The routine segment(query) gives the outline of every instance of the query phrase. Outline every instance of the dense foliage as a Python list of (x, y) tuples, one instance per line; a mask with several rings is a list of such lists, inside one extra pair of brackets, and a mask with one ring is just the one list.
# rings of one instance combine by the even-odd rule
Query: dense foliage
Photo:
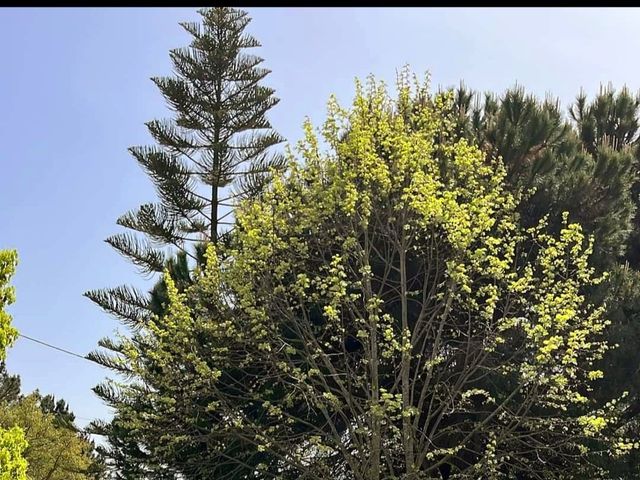
[[(26, 480), (27, 462), (22, 454), (28, 445), (24, 432), (19, 426), (13, 425), (5, 426), (0, 423), (0, 480)], [(0, 361), (4, 362), (7, 348), (11, 346), (17, 337), (18, 332), (11, 324), (12, 317), (4, 309), (15, 301), (15, 289), (8, 283), (15, 272), (17, 261), (17, 253), (12, 250), (0, 250)], [(14, 389), (8, 387), (0, 392), (9, 396)], [(4, 363), (2, 363), (2, 371), (3, 379), (8, 378), (4, 369)]]
[[(174, 75), (152, 79), (172, 111), (172, 118), (147, 123), (154, 145), (129, 149), (155, 185), (159, 198), (121, 216), (116, 223), (127, 230), (106, 239), (109, 244), (157, 282), (148, 293), (126, 286), (87, 292), (86, 296), (129, 327), (125, 334), (103, 339), (89, 357), (118, 375), (93, 389), (116, 413), (110, 421), (94, 422), (90, 431), (105, 437), (98, 451), (108, 460), (109, 478), (125, 480), (240, 479), (579, 479), (583, 478), (634, 479), (640, 475), (640, 197), (640, 96), (604, 87), (592, 100), (581, 92), (566, 113), (553, 98), (539, 99), (519, 87), (482, 95), (463, 86), (434, 93), (401, 71), (397, 97), (391, 98), (382, 82), (358, 83), (354, 103), (347, 109), (330, 100), (327, 120), (318, 132), (307, 122), (296, 154), (273, 149), (284, 140), (272, 129), (267, 113), (279, 101), (263, 82), (269, 73), (261, 58), (248, 53), (260, 43), (245, 30), (250, 21), (245, 11), (223, 7), (200, 9), (201, 22), (183, 23), (192, 43), (170, 52)], [(16, 252), (0, 250), (0, 480), (83, 480), (107, 475), (86, 433), (79, 432), (66, 402), (37, 393), (21, 396), (19, 378), (6, 373), (3, 360), (18, 335), (5, 308), (15, 300), (9, 282), (16, 265)]]
[(93, 453), (93, 445), (87, 437), (79, 432), (72, 423), (68, 423), (69, 412), (49, 412), (48, 397), (43, 397), (36, 392), (8, 403), (0, 404), (0, 428), (19, 428), (23, 430), (28, 447), (24, 451), (24, 457), (27, 463), (26, 476), (29, 480), (85, 480), (100, 478), (101, 470), (98, 462)]
[[(518, 197), (508, 191), (501, 160), (488, 156), (457, 134), (452, 94), (431, 95), (423, 84), (412, 89), (402, 76), (397, 100), (391, 100), (382, 86), (372, 81), (366, 93), (360, 87), (352, 108), (346, 111), (332, 101), (323, 139), (331, 150), (323, 154), (309, 124), (301, 147), (304, 163), (291, 161), (287, 175), (276, 177), (261, 199), (245, 201), (237, 211), (237, 226), (229, 246), (209, 247), (204, 268), (195, 269), (196, 281), (181, 292), (167, 270), (168, 306), (130, 340), (123, 340), (121, 364), (137, 381), (121, 387), (121, 395), (148, 408), (125, 410), (129, 423), (157, 458), (191, 478), (203, 478), (219, 467), (217, 478), (449, 478), (473, 478), (478, 475), (518, 475), (522, 478), (560, 478), (567, 473), (577, 474), (575, 458), (583, 458), (580, 474), (596, 474), (598, 470), (589, 460), (594, 452), (620, 456), (634, 445), (616, 434), (618, 409), (612, 403), (600, 409), (589, 399), (590, 385), (604, 374), (592, 366), (606, 351), (604, 308), (592, 305), (584, 295), (603, 280), (588, 263), (593, 245), (564, 214), (557, 233), (544, 218), (530, 229), (519, 226)], [(541, 460), (547, 465), (543, 475), (537, 467)], [(179, 456), (191, 448), (198, 454)]]
[[(457, 90), (454, 105), (459, 131), (483, 146), (483, 150), (503, 155), (510, 188), (523, 193), (523, 200), (519, 207), (524, 222), (532, 224), (547, 213), (551, 222), (563, 211), (568, 211), (571, 220), (580, 223), (585, 231), (595, 237), (593, 262), (600, 270), (611, 273), (607, 281), (588, 293), (594, 301), (606, 301), (608, 317), (613, 323), (607, 333), (610, 343), (617, 346), (608, 351), (599, 366), (605, 373), (605, 377), (597, 382), (592, 396), (604, 406), (610, 397), (628, 394), (623, 422), (629, 436), (637, 438), (639, 433), (637, 416), (640, 412), (639, 379), (640, 358), (636, 345), (640, 342), (638, 316), (638, 241), (640, 232), (638, 220), (639, 185), (638, 168), (638, 137), (640, 96), (631, 94), (626, 87), (617, 92), (611, 86), (604, 88), (591, 101), (582, 92), (569, 110), (568, 119), (562, 115), (557, 103), (548, 99), (542, 102), (518, 88), (510, 90), (501, 97), (486, 95), (483, 101), (477, 101), (477, 95), (464, 88)], [(639, 458), (636, 452), (616, 461), (609, 459), (602, 462), (616, 478), (637, 478)]]

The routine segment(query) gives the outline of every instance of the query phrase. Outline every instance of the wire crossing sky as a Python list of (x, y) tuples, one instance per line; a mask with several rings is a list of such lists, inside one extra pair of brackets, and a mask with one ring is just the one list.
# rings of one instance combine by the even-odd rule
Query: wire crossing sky
[(91, 360), (82, 355), (72, 352), (63, 348), (52, 345), (48, 343), (28, 336), (21, 333), (18, 333), (19, 337), (33, 342), (43, 346), (51, 349), (56, 350), (62, 353), (73, 356), (86, 361), (93, 362), (93, 360)]
[[(112, 335), (118, 324), (81, 295), (87, 290), (128, 283), (143, 287), (152, 285), (103, 241), (107, 236), (122, 231), (114, 222), (122, 213), (156, 197), (150, 182), (127, 151), (128, 146), (151, 144), (144, 122), (171, 115), (150, 77), (170, 74), (169, 49), (188, 45), (188, 36), (177, 23), (198, 18), (194, 9), (86, 9), (0, 9), (0, 52), (3, 70), (0, 79), (0, 144), (0, 248), (17, 248), (21, 259), (15, 279), (17, 303), (10, 308), (16, 326), (28, 337), (83, 355), (94, 349), (99, 338)], [(301, 137), (303, 119), (308, 115), (317, 126), (322, 123), (329, 94), (335, 93), (341, 102), (349, 102), (354, 92), (354, 79), (372, 73), (394, 85), (396, 71), (408, 63), (417, 74), (431, 71), (434, 88), (465, 83), (475, 90), (500, 92), (516, 83), (541, 96), (549, 92), (561, 99), (564, 111), (582, 88), (592, 96), (602, 83), (640, 89), (640, 67), (631, 53), (640, 51), (640, 9), (294, 9), (253, 8), (249, 30), (264, 46), (257, 52), (273, 72), (266, 81), (282, 100), (272, 111), (273, 126), (293, 144)], [(110, 413), (90, 390), (109, 373), (96, 365), (22, 338), (9, 353), (8, 370), (21, 376), (24, 393), (36, 389), (66, 399), (83, 426), (92, 418), (106, 418)]]

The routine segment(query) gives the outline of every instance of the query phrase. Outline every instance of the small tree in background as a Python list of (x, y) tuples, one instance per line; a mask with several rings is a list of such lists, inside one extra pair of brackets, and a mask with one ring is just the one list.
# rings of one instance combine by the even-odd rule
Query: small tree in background
[(20, 393), (20, 386), (21, 384), (19, 375), (11, 375), (7, 372), (5, 363), (0, 361), (0, 403), (4, 403), (16, 400)]
[[(23, 454), (27, 463), (26, 476), (29, 480), (86, 480), (104, 478), (99, 463), (93, 455), (93, 444), (71, 424), (62, 424), (56, 413), (46, 411), (48, 407), (46, 398), (35, 392), (10, 403), (0, 404), (0, 428), (11, 429), (17, 427), (23, 431), (28, 445)], [(42, 404), (44, 398), (46, 404)]]

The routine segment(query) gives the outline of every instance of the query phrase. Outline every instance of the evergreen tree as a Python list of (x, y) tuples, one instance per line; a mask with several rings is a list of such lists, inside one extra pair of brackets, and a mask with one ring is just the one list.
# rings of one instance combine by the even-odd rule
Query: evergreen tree
[(69, 409), (69, 405), (62, 399), (56, 400), (54, 395), (48, 394), (44, 396), (40, 396), (39, 401), (40, 407), (44, 414), (53, 414), (57, 426), (67, 428), (74, 431), (78, 431), (74, 424), (75, 418), (75, 414)]
[[(604, 357), (601, 367), (606, 373), (605, 378), (599, 381), (594, 392), (595, 397), (603, 404), (607, 395), (628, 393), (623, 421), (625, 429), (630, 438), (638, 438), (640, 431), (640, 355), (637, 346), (640, 342), (640, 212), (638, 206), (640, 198), (639, 156), (640, 95), (633, 95), (626, 87), (618, 91), (609, 86), (605, 88), (590, 102), (584, 93), (580, 94), (570, 112), (585, 150), (595, 157), (605, 153), (610, 159), (603, 165), (597, 166), (595, 172), (600, 178), (600, 192), (610, 195), (621, 194), (620, 169), (628, 169), (627, 178), (622, 189), (627, 200), (632, 205), (631, 212), (632, 216), (620, 215), (622, 208), (608, 208), (609, 220), (604, 222), (622, 241), (621, 250), (617, 251), (616, 262), (609, 262), (611, 275), (609, 280), (595, 295), (606, 298), (609, 308), (609, 317), (612, 322), (609, 332), (610, 343), (619, 345)], [(613, 461), (609, 459), (602, 462), (609, 468), (612, 478), (635, 479), (639, 476), (640, 453), (636, 450), (629, 456)], [(583, 197), (588, 200), (594, 193), (584, 192)], [(589, 215), (589, 211), (585, 209), (583, 215)]]
[(571, 220), (579, 222), (588, 233), (596, 237), (597, 263), (601, 267), (611, 266), (625, 253), (636, 209), (634, 194), (636, 182), (636, 153), (632, 147), (638, 122), (632, 118), (638, 107), (626, 89), (617, 95), (607, 89), (590, 104), (582, 93), (570, 110), (570, 118), (565, 118), (558, 101), (547, 97), (543, 102), (520, 87), (513, 87), (500, 96), (488, 92), (481, 100), (478, 94), (461, 85), (455, 92), (454, 111), (458, 124), (458, 132), (478, 143), (487, 154), (502, 157), (508, 173), (507, 182), (523, 196), (519, 209), (525, 224), (533, 225), (543, 216), (549, 214), (550, 220), (559, 219), (561, 211), (569, 211)]
[[(578, 96), (574, 105), (571, 109), (570, 113), (576, 124), (582, 144), (587, 151), (594, 155), (606, 150), (619, 152), (625, 163), (630, 164), (630, 169), (633, 175), (632, 187), (627, 189), (635, 208), (635, 214), (629, 233), (631, 237), (627, 245), (625, 259), (638, 269), (640, 265), (640, 211), (637, 207), (640, 200), (640, 178), (637, 174), (640, 170), (640, 151), (638, 147), (640, 122), (640, 95), (634, 95), (625, 87), (618, 92), (610, 85), (606, 88), (601, 88), (600, 92), (592, 102), (588, 102), (586, 95), (582, 91)], [(600, 168), (611, 183), (615, 183), (618, 177), (615, 166), (605, 165)]]
[[(266, 114), (278, 102), (273, 90), (259, 83), (271, 72), (261, 66), (262, 58), (244, 52), (261, 44), (244, 31), (250, 20), (246, 12), (230, 8), (201, 9), (202, 23), (181, 23), (193, 38), (190, 47), (171, 51), (171, 57), (176, 75), (171, 77), (158, 77), (153, 80), (176, 116), (172, 119), (151, 121), (146, 126), (158, 145), (151, 147), (134, 147), (129, 150), (151, 178), (160, 198), (160, 203), (143, 205), (119, 218), (118, 223), (128, 229), (142, 233), (151, 241), (161, 245), (172, 245), (183, 251), (189, 243), (207, 240), (215, 243), (230, 211), (223, 212), (223, 207), (230, 207), (237, 198), (254, 194), (259, 190), (270, 168), (282, 166), (282, 156), (270, 153), (270, 148), (283, 140), (272, 130)], [(161, 271), (164, 265), (162, 253), (137, 241), (127, 233), (109, 237), (107, 242), (147, 271)]]
[[(263, 59), (247, 52), (261, 44), (245, 31), (250, 19), (243, 10), (223, 7), (200, 9), (201, 23), (181, 23), (193, 39), (188, 47), (170, 51), (175, 76), (152, 79), (175, 114), (172, 119), (151, 121), (146, 125), (157, 145), (150, 147), (134, 147), (129, 150), (152, 180), (159, 196), (159, 202), (145, 204), (119, 218), (117, 223), (130, 231), (109, 237), (106, 241), (146, 273), (159, 272), (166, 269), (181, 289), (191, 284), (191, 269), (203, 262), (204, 245), (209, 242), (222, 245), (227, 241), (233, 206), (243, 198), (258, 195), (273, 170), (284, 166), (283, 157), (271, 149), (283, 140), (272, 129), (266, 114), (278, 101), (273, 90), (260, 83), (270, 72), (262, 66)], [(160, 478), (172, 469), (154, 451), (128, 424), (128, 411), (150, 411), (142, 393), (139, 402), (119, 395), (118, 387), (102, 385), (93, 390), (117, 412), (111, 424), (95, 423), (92, 431), (106, 436), (109, 446), (103, 450), (122, 471), (132, 471), (132, 478)], [(162, 315), (166, 299), (166, 284), (161, 280), (148, 293), (126, 286), (87, 292), (86, 296), (134, 330), (133, 341), (142, 358), (146, 358), (152, 346), (146, 325), (151, 315)], [(121, 361), (123, 342), (105, 337), (98, 344), (109, 352), (95, 351), (88, 357), (120, 374), (131, 375)], [(137, 385), (141, 391), (154, 386)], [(182, 464), (182, 459), (172, 459)]]
[[(462, 111), (469, 111), (467, 117), (459, 115), (460, 120), (466, 123), (466, 131), (470, 133), (488, 155), (499, 155), (503, 160), (508, 170), (508, 180), (511, 184), (526, 188), (537, 185), (542, 176), (551, 172), (572, 149), (569, 123), (564, 120), (558, 101), (547, 98), (542, 102), (534, 96), (526, 93), (523, 87), (517, 86), (508, 90), (500, 97), (490, 93), (485, 94), (483, 102), (479, 102), (476, 95), (462, 87), (456, 92), (457, 104)], [(476, 97), (475, 105), (469, 110), (472, 97)]]
[[(158, 193), (159, 202), (146, 204), (121, 216), (117, 223), (131, 231), (108, 237), (107, 242), (145, 272), (161, 272), (165, 267), (168, 256), (162, 247), (173, 247), (195, 261), (197, 256), (192, 247), (203, 241), (217, 242), (220, 238), (220, 231), (230, 220), (231, 208), (238, 199), (258, 193), (272, 168), (281, 168), (284, 158), (270, 149), (283, 140), (272, 130), (266, 114), (278, 101), (272, 89), (260, 84), (270, 71), (261, 67), (262, 58), (244, 52), (261, 44), (244, 31), (250, 20), (245, 11), (229, 8), (201, 9), (202, 23), (181, 23), (193, 38), (190, 47), (172, 50), (170, 54), (176, 74), (172, 77), (159, 77), (153, 79), (175, 115), (172, 119), (150, 121), (147, 126), (157, 145), (149, 147), (132, 147), (130, 151), (152, 180)], [(148, 299), (142, 293), (127, 287), (87, 292), (87, 296), (104, 309), (134, 326), (149, 313)]]
[(102, 436), (105, 440), (103, 444), (96, 447), (97, 452), (104, 460), (111, 479), (116, 480), (174, 480), (178, 478), (174, 472), (162, 465), (157, 465), (151, 455), (143, 450), (139, 437), (132, 431), (132, 427), (123, 418), (125, 414), (118, 412), (109, 422), (101, 421), (93, 421), (89, 430), (94, 434)]
[(636, 145), (638, 140), (639, 121), (638, 114), (640, 107), (640, 95), (634, 95), (625, 87), (616, 93), (615, 89), (610, 85), (605, 88), (601, 87), (600, 92), (590, 104), (587, 99), (587, 95), (583, 92), (579, 94), (574, 105), (570, 109), (570, 115), (576, 123), (579, 135), (583, 145), (591, 153), (595, 153), (599, 146), (607, 145), (617, 150)]
[(18, 399), (20, 392), (20, 377), (17, 375), (11, 375), (6, 371), (6, 362), (0, 362), (0, 403), (9, 403)]
[[(582, 92), (569, 110), (569, 124), (561, 120), (561, 111), (548, 101), (541, 102), (519, 90), (509, 91), (503, 96), (486, 95), (483, 105), (476, 96), (463, 88), (457, 90), (455, 104), (460, 131), (482, 144), (484, 149), (502, 157), (508, 172), (511, 186), (524, 192), (520, 207), (525, 223), (532, 224), (548, 212), (551, 223), (563, 211), (568, 211), (572, 220), (580, 223), (595, 239), (593, 264), (612, 273), (608, 281), (590, 293), (592, 301), (599, 302), (605, 299), (612, 324), (608, 330), (609, 342), (620, 346), (608, 351), (599, 366), (605, 373), (605, 378), (595, 384), (594, 397), (603, 404), (613, 395), (630, 394), (625, 420), (630, 437), (636, 437), (639, 430), (635, 419), (640, 413), (640, 356), (636, 345), (640, 342), (640, 298), (637, 293), (638, 273), (633, 267), (638, 264), (640, 245), (638, 213), (638, 133), (640, 100), (624, 87), (619, 93), (610, 87), (603, 90), (590, 102)], [(638, 458), (636, 454), (616, 460), (608, 459), (602, 464), (621, 478), (636, 478)], [(539, 135), (536, 131), (558, 133), (554, 135)], [(535, 193), (527, 193), (530, 187), (535, 187)], [(523, 158), (534, 158), (526, 163)]]

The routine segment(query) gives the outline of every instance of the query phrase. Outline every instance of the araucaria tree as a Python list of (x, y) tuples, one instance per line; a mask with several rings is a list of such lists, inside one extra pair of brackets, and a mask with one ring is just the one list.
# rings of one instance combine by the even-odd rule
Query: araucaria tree
[[(233, 206), (241, 199), (259, 194), (270, 173), (284, 166), (284, 157), (272, 149), (283, 140), (272, 128), (267, 117), (269, 111), (278, 101), (273, 90), (262, 83), (270, 71), (262, 66), (263, 59), (250, 53), (260, 43), (245, 30), (250, 20), (246, 12), (231, 7), (200, 9), (201, 22), (181, 24), (192, 37), (190, 46), (170, 51), (175, 75), (153, 79), (174, 114), (172, 119), (151, 121), (146, 126), (157, 144), (150, 147), (134, 147), (129, 150), (152, 180), (159, 196), (159, 202), (145, 204), (118, 219), (118, 224), (130, 231), (109, 237), (106, 241), (146, 273), (160, 272), (168, 266), (181, 288), (191, 282), (189, 270), (202, 261), (202, 242), (222, 243), (232, 221)], [(117, 387), (102, 385), (95, 391), (118, 412), (111, 424), (96, 425), (95, 431), (106, 436), (110, 442), (109, 454), (122, 469), (159, 478), (164, 468), (136, 437), (126, 414), (131, 409), (141, 411), (147, 408), (145, 402), (133, 406), (119, 394)], [(136, 331), (145, 331), (150, 315), (161, 313), (166, 296), (164, 283), (160, 282), (150, 295), (126, 286), (87, 292), (87, 296), (105, 310), (114, 315)], [(111, 354), (95, 353), (90, 357), (119, 374), (132, 374), (117, 358), (123, 353), (120, 340), (104, 339), (99, 343)], [(150, 347), (143, 341), (136, 346), (139, 355), (146, 359)], [(140, 392), (156, 387), (141, 383)]]
[[(246, 12), (232, 8), (220, 7), (199, 10), (202, 21), (181, 24), (193, 38), (189, 47), (171, 50), (175, 76), (152, 78), (174, 113), (173, 119), (149, 121), (147, 128), (158, 145), (147, 147), (132, 147), (130, 151), (152, 180), (159, 196), (159, 202), (145, 204), (119, 218), (118, 224), (132, 231), (111, 236), (106, 241), (145, 272), (162, 272), (168, 257), (163, 247), (172, 247), (197, 261), (193, 246), (205, 241), (217, 242), (224, 225), (230, 223), (231, 208), (238, 199), (258, 193), (272, 169), (283, 166), (283, 157), (270, 149), (281, 141), (281, 137), (272, 129), (266, 113), (278, 102), (273, 90), (260, 82), (271, 72), (261, 66), (262, 58), (249, 54), (247, 50), (260, 46), (259, 42), (245, 31), (250, 20)], [(145, 314), (147, 303), (138, 292), (122, 287), (113, 289), (88, 292), (88, 296), (106, 310), (135, 325)]]
[(505, 170), (499, 158), (488, 156), (457, 134), (450, 93), (431, 95), (425, 85), (400, 75), (397, 99), (390, 99), (383, 85), (372, 80), (365, 89), (359, 85), (352, 108), (344, 109), (331, 100), (323, 134), (329, 151), (323, 152), (310, 124), (300, 145), (303, 163), (292, 158), (287, 173), (274, 177), (261, 198), (245, 200), (236, 211), (236, 229), (229, 245), (208, 245), (206, 266), (196, 271), (196, 283), (181, 292), (167, 273), (168, 310), (150, 321), (146, 339), (153, 348), (152, 366), (137, 355), (133, 344), (121, 347), (128, 370), (160, 388), (146, 393), (155, 415), (136, 418), (138, 429), (153, 431), (158, 417), (168, 422), (193, 399), (210, 398), (204, 409), (190, 412), (194, 420), (216, 416), (203, 437), (210, 449), (220, 446), (221, 460), (246, 468), (246, 457), (232, 455), (227, 448), (230, 443), (248, 444), (268, 456), (269, 463), (258, 463), (244, 478), (358, 479), (499, 478), (541, 479), (596, 476), (590, 455), (621, 455), (634, 445), (615, 433), (616, 402), (596, 410), (589, 398), (590, 384), (603, 374), (592, 365), (606, 352), (604, 307), (587, 302), (584, 292), (602, 280), (589, 265), (593, 244), (564, 214), (559, 233), (548, 227), (545, 219), (528, 229), (519, 225), (518, 198), (505, 187)]
[[(271, 129), (267, 113), (278, 101), (272, 89), (260, 83), (271, 72), (261, 66), (262, 58), (249, 54), (247, 50), (260, 46), (259, 42), (244, 30), (250, 20), (245, 11), (221, 7), (199, 10), (203, 22), (181, 23), (193, 39), (189, 47), (172, 50), (171, 54), (175, 75), (171, 77), (152, 78), (174, 113), (174, 119), (149, 121), (147, 128), (158, 145), (151, 147), (134, 147), (129, 150), (152, 179), (161, 202), (146, 204), (122, 216), (118, 221), (120, 225), (145, 235), (148, 240), (162, 246), (170, 245), (184, 251), (190, 243), (207, 240), (215, 243), (219, 236), (219, 228), (226, 223), (233, 204), (236, 199), (259, 191), (271, 167), (282, 166), (282, 157), (270, 151), (270, 147), (282, 142), (281, 137)], [(126, 233), (110, 237), (107, 242), (143, 269), (153, 272), (164, 269), (164, 254)]]

